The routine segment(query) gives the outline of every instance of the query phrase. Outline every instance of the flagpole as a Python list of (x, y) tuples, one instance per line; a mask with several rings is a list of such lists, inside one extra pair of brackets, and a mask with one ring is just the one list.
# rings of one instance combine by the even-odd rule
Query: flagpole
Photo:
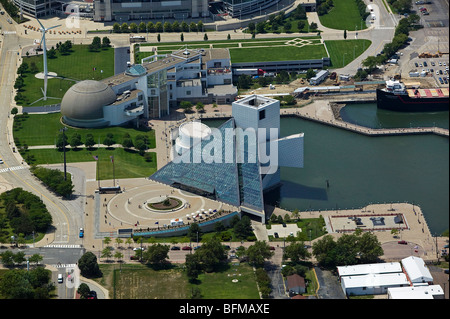
[(113, 187), (114, 187), (116, 186), (115, 181), (115, 167), (114, 160), (114, 156), (112, 156), (114, 155), (110, 156), (113, 166)]
[(99, 166), (99, 160), (97, 160), (97, 170), (98, 180), (98, 184), (99, 192), (101, 187), (100, 184), (100, 179), (99, 168), (100, 164)]

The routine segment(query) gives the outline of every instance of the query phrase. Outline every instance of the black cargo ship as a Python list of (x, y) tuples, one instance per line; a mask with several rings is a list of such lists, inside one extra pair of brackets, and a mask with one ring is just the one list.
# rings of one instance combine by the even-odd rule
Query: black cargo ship
[(376, 93), (377, 95), (377, 108), (402, 112), (426, 112), (449, 111), (449, 88), (419, 89), (421, 88), (406, 88), (405, 84), (399, 81), (390, 81), (386, 81), (386, 88), (382, 89), (377, 89)]

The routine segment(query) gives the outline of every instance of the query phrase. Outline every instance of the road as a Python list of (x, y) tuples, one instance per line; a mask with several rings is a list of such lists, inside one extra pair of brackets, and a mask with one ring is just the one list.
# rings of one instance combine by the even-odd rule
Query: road
[[(52, 248), (58, 250), (57, 257), (53, 256), (54, 251), (41, 248), (38, 252), (44, 254), (44, 263), (70, 265), (76, 263), (80, 256), (80, 248), (75, 255), (73, 250), (68, 249), (66, 245), (83, 245), (83, 240), (78, 238), (78, 229), (84, 226), (84, 219), (85, 213), (82, 199), (88, 194), (84, 193), (84, 181), (82, 173), (78, 171), (74, 172), (80, 186), (76, 195), (72, 200), (65, 200), (50, 193), (30, 172), (27, 165), (23, 163), (18, 153), (13, 152), (11, 144), (12, 134), (12, 122), (11, 109), (15, 106), (13, 98), (16, 69), (21, 62), (20, 53), (21, 48), (31, 45), (34, 38), (41, 38), (38, 32), (22, 34), (24, 28), (7, 22), (8, 14), (0, 15), (0, 23), (3, 35), (1, 39), (0, 60), (0, 119), (0, 157), (4, 162), (0, 167), (0, 184), (4, 181), (12, 188), (20, 187), (40, 197), (52, 216), (54, 227), (37, 246), (57, 245)], [(396, 21), (385, 11), (380, 15), (381, 29), (373, 28), (360, 32), (358, 37), (372, 39), (372, 45), (363, 55), (374, 55), (380, 48), (382, 44), (391, 38)], [(128, 35), (109, 35), (112, 43), (115, 47), (128, 47)], [(73, 41), (77, 43), (89, 43), (94, 35), (86, 35), (87, 27), (82, 25), (84, 37), (73, 37)], [(322, 34), (325, 39), (331, 39), (342, 36), (342, 31), (330, 30), (325, 30)], [(208, 34), (210, 40), (217, 39), (225, 39), (229, 31), (213, 32)], [(349, 73), (355, 73), (362, 56), (344, 69)], [(164, 34), (164, 41), (179, 41), (179, 34)], [(67, 40), (68, 37), (48, 36), (49, 45), (56, 42)], [(202, 34), (189, 34), (185, 36), (186, 41), (204, 38)], [(64, 285), (60, 285), (60, 291), (62, 299), (70, 296), (74, 292), (70, 290), (61, 291)], [(280, 285), (276, 283), (279, 272), (278, 268), (273, 270), (273, 278), (275, 278), (275, 286)], [(238, 32), (232, 36), (245, 38), (245, 34)], [(381, 0), (373, 0), (377, 4), (381, 4)], [(61, 256), (65, 256), (63, 260), (56, 261)], [(273, 35), (264, 35), (260, 37), (273, 37)], [(59, 273), (65, 267), (57, 268)], [(123, 48), (119, 51), (126, 56)], [(29, 254), (36, 253), (32, 249)], [(19, 167), (22, 169), (10, 169)], [(381, 11), (385, 10), (382, 5)], [(353, 32), (349, 32), (350, 37)]]

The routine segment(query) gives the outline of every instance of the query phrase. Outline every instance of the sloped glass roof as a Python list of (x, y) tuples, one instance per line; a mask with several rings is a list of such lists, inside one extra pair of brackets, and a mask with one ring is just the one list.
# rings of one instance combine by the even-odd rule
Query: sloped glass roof
[[(245, 145), (244, 153), (246, 159), (254, 155), (247, 150), (248, 143), (236, 143), (236, 139), (241, 137), (232, 135), (224, 133), (228, 129), (235, 129), (234, 119), (230, 119), (219, 127), (221, 139), (215, 139), (213, 134), (211, 139), (200, 141), (201, 147), (192, 147), (190, 152), (186, 152), (180, 157), (178, 161), (172, 161), (153, 174), (149, 179), (168, 185), (176, 187), (182, 186), (184, 188), (192, 190), (202, 193), (206, 193), (218, 200), (238, 207), (242, 205), (260, 211), (264, 210), (261, 178), (259, 171), (259, 163), (245, 160), (245, 163), (237, 163), (236, 157), (237, 151), (241, 151), (242, 146), (236, 144)], [(202, 150), (204, 150), (207, 144), (209, 150), (221, 150), (222, 161), (209, 163), (205, 162), (201, 155)], [(232, 162), (229, 158), (232, 158), (225, 151), (233, 150)], [(201, 161), (194, 162), (194, 159), (201, 159)]]

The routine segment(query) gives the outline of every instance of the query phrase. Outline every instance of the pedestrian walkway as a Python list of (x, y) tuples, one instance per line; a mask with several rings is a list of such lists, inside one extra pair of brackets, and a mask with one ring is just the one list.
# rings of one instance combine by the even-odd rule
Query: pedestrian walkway
[(14, 166), (12, 167), (8, 167), (0, 169), (0, 173), (2, 173), (12, 171), (23, 169), (26, 167), (22, 166)]

